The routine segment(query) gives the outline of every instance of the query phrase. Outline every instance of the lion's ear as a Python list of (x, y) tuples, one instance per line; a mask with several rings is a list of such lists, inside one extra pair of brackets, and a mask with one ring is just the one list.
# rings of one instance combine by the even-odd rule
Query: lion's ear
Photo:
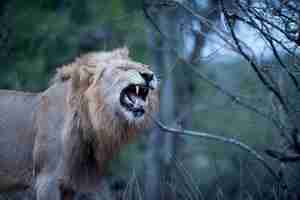
[(129, 57), (129, 49), (125, 46), (122, 48), (117, 49), (112, 53), (114, 53), (118, 56), (124, 59), (128, 59)]
[(91, 84), (91, 80), (94, 75), (96, 72), (95, 68), (86, 67), (82, 66), (84, 67), (77, 67), (72, 74), (71, 81), (72, 79), (72, 87), (75, 91), (79, 89), (87, 89), (90, 84)]
[(90, 75), (94, 75), (97, 71), (95, 67), (83, 67), (82, 69), (87, 73)]

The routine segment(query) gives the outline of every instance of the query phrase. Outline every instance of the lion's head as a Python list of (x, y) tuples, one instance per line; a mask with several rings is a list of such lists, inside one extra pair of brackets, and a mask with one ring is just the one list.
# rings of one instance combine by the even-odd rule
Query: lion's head
[(133, 61), (129, 57), (127, 48), (122, 48), (109, 52), (91, 53), (77, 59), (74, 63), (67, 65), (60, 69), (60, 77), (63, 79), (71, 78), (74, 90), (82, 94), (87, 101), (88, 106), (88, 115), (93, 127), (97, 130), (111, 129), (113, 128), (118, 129), (123, 128), (125, 123), (127, 127), (136, 128), (143, 128), (148, 125), (150, 121), (149, 116), (156, 112), (158, 107), (158, 82), (154, 73), (150, 70), (149, 66)]
[[(65, 182), (73, 185), (72, 188), (83, 188), (87, 189), (91, 188), (89, 183), (98, 181), (97, 177), (103, 174), (109, 161), (113, 159), (114, 155), (120, 150), (121, 146), (125, 144), (139, 132), (150, 125), (151, 120), (150, 115), (152, 115), (158, 110), (158, 87), (157, 78), (147, 65), (136, 62), (129, 58), (127, 47), (109, 52), (101, 52), (91, 53), (78, 58), (74, 62), (59, 69), (56, 77), (64, 82), (65, 93), (67, 107), (65, 115), (66, 119), (62, 135), (64, 146), (64, 158)], [(88, 157), (85, 152), (89, 152)], [(94, 158), (97, 164), (94, 164)], [(88, 165), (89, 170), (86, 170)]]

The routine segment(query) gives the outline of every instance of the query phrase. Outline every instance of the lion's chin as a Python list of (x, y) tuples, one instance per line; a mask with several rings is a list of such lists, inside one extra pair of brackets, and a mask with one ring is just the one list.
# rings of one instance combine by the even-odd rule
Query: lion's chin
[(138, 113), (130, 111), (127, 110), (123, 108), (122, 110), (123, 114), (125, 117), (126, 121), (127, 121), (131, 124), (138, 124), (136, 125), (143, 123), (145, 117), (144, 115), (146, 114), (142, 113)]

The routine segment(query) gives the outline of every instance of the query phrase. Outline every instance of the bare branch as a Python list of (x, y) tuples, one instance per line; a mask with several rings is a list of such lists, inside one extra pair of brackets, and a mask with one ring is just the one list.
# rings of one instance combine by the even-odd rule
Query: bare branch
[[(151, 117), (156, 124), (162, 131), (167, 132), (174, 134), (178, 134), (191, 136), (195, 136), (210, 140), (217, 141), (229, 144), (234, 145), (250, 154), (263, 165), (278, 182), (279, 183), (281, 183), (281, 179), (268, 163), (259, 153), (248, 145), (236, 139), (232, 138), (228, 138), (221, 136), (209, 134), (210, 133), (199, 132), (188, 130), (182, 130), (178, 129), (170, 128), (164, 125), (163, 123), (151, 116)], [(285, 187), (287, 186), (285, 185), (281, 185)]]
[[(280, 57), (280, 56), (275, 46), (274, 41), (275, 41), (280, 44), (281, 44), (281, 46), (285, 47), (282, 43), (274, 38), (270, 32), (268, 26), (263, 23), (265, 22), (272, 27), (274, 27), (284, 33), (287, 38), (290, 39), (290, 38), (285, 31), (281, 30), (280, 28), (259, 15), (250, 9), (248, 9), (244, 8), (241, 4), (238, 4), (238, 5), (244, 13), (245, 14), (246, 14), (251, 21), (252, 22), (247, 21), (240, 17), (236, 16), (237, 18), (238, 19), (242, 21), (251, 26), (261, 33), (262, 36), (267, 40), (270, 45), (274, 55), (277, 60), (282, 67), (288, 74), (292, 80), (296, 87), (298, 91), (300, 91), (300, 87), (298, 81), (294, 75), (289, 71), (287, 66), (284, 63)], [(247, 11), (253, 14), (255, 18), (256, 18), (261, 22), (261, 26), (259, 27), (255, 21), (255, 20), (251, 18), (247, 12)], [(264, 28), (269, 31), (267, 32), (263, 31), (263, 27)]]
[(249, 63), (257, 75), (259, 79), (265, 86), (268, 90), (274, 94), (281, 104), (286, 112), (289, 113), (289, 109), (279, 91), (267, 81), (253, 59), (252, 60), (246, 52), (245, 52), (240, 43), (240, 41), (237, 37), (236, 33), (235, 33), (234, 29), (229, 21), (230, 21), (230, 16), (224, 6), (224, 4), (223, 0), (220, 0), (222, 9), (223, 12), (228, 25), (229, 26), (232, 37), (240, 53)]
[(299, 162), (300, 160), (300, 155), (298, 154), (289, 154), (273, 150), (266, 150), (266, 153), (270, 156), (280, 161), (285, 163), (290, 162)]

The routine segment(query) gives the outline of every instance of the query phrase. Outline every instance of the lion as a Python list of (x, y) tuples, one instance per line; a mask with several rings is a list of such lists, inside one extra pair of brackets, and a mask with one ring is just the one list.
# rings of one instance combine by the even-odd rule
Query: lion
[(129, 56), (128, 48), (121, 48), (108, 52), (97, 52), (89, 53), (78, 58), (73, 62), (59, 68), (49, 88), (40, 93), (30, 93), (6, 90), (0, 90), (0, 192), (19, 190), (30, 188), (34, 189), (38, 200), (72, 199), (77, 192), (92, 192), (101, 191), (101, 183), (107, 169), (108, 163), (116, 156), (120, 149), (139, 133), (151, 125), (151, 116), (157, 112), (159, 103), (157, 78), (147, 65), (133, 61)]

